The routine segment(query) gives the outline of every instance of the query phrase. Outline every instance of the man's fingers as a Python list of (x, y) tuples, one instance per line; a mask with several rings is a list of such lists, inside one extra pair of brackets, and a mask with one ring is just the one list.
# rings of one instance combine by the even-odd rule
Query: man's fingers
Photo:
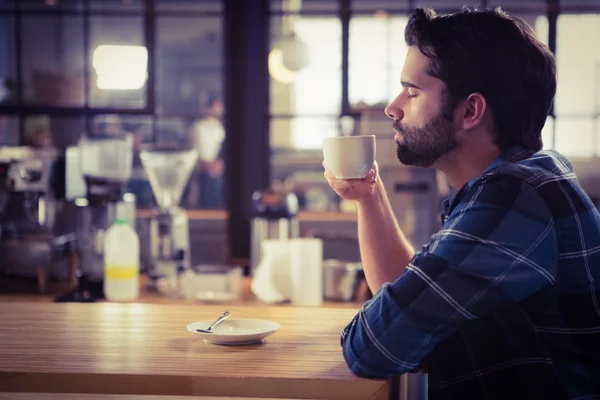
[(337, 179), (331, 174), (325, 171), (324, 175), (328, 182), (331, 187), (335, 189), (340, 188), (346, 188), (366, 185), (371, 185), (375, 183), (375, 178), (376, 174), (373, 172), (369, 172), (365, 178), (359, 179)]
[(358, 184), (366, 182), (367, 183), (371, 183), (375, 178), (375, 172), (374, 170), (370, 170), (364, 178), (360, 179), (337, 179), (334, 175), (327, 171), (324, 172), (324, 175), (327, 180), (334, 181), (344, 181), (353, 184)]
[(346, 191), (352, 186), (348, 181), (342, 180), (333, 180), (335, 181), (330, 181), (330, 185), (334, 190), (339, 192), (342, 191)]

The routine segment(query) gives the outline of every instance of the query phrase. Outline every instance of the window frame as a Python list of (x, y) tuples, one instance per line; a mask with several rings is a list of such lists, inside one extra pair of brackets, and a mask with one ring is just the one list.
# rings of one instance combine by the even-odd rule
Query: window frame
[[(27, 117), (43, 114), (53, 117), (85, 117), (86, 129), (90, 129), (94, 117), (104, 114), (112, 114), (124, 116), (149, 116), (152, 122), (152, 141), (158, 141), (157, 120), (163, 118), (178, 118), (185, 119), (202, 117), (200, 113), (193, 115), (189, 113), (160, 113), (157, 106), (156, 93), (157, 39), (157, 22), (160, 17), (188, 18), (193, 17), (220, 17), (221, 29), (224, 33), (224, 13), (222, 3), (219, 11), (185, 10), (168, 10), (156, 5), (156, 0), (145, 0), (141, 7), (133, 9), (94, 9), (90, 0), (82, 0), (82, 8), (65, 9), (48, 6), (40, 9), (24, 8), (22, 2), (17, 1), (10, 7), (0, 9), (0, 16), (14, 17), (14, 38), (16, 65), (16, 77), (15, 104), (0, 104), (0, 115), (18, 118), (19, 135), (19, 144), (23, 144), (25, 140), (25, 121)], [(23, 20), (29, 16), (75, 16), (83, 18), (84, 86), (84, 104), (80, 106), (63, 106), (27, 104), (24, 99), (23, 74), (23, 49), (24, 45), (22, 36)], [(145, 87), (145, 107), (135, 108), (113, 107), (100, 107), (90, 105), (90, 89), (91, 61), (89, 55), (91, 42), (90, 21), (94, 17), (133, 17), (142, 17), (143, 24), (142, 39), (148, 53), (147, 76)]]
[[(349, 31), (351, 18), (358, 16), (370, 16), (377, 12), (385, 12), (389, 17), (400, 16), (408, 16), (416, 4), (416, 0), (407, 0), (406, 6), (390, 6), (389, 10), (378, 7), (370, 8), (364, 5), (359, 6), (357, 10), (353, 5), (353, 0), (339, 0), (337, 15), (342, 25), (342, 78), (341, 82), (342, 88), (342, 95), (339, 114), (335, 115), (331, 114), (323, 115), (323, 117), (340, 118), (347, 116), (355, 118), (360, 117), (361, 111), (353, 108), (350, 103), (349, 94)], [(548, 34), (547, 43), (552, 53), (556, 55), (557, 29), (558, 16), (565, 14), (577, 14), (600, 13), (600, 1), (593, 4), (580, 2), (576, 4), (565, 3), (558, 0), (549, 0), (544, 2), (534, 3), (516, 3), (500, 6), (509, 13), (519, 14), (545, 15), (548, 21)], [(315, 10), (287, 12), (283, 10), (271, 10), (269, 14), (269, 25), (274, 17), (282, 17), (291, 15), (310, 16), (331, 16), (333, 11), (313, 11)], [(551, 135), (551, 142), (546, 147), (556, 149), (556, 121), (562, 118), (554, 113), (554, 99), (548, 116), (552, 120)], [(269, 112), (269, 125), (272, 119), (312, 117), (314, 115), (299, 113), (289, 113), (285, 114)], [(500, 1), (478, 0), (470, 3), (479, 3), (479, 7), (485, 8), (491, 5), (497, 6)], [(441, 8), (437, 7), (435, 11), (441, 14), (456, 11), (456, 7), (449, 7)], [(600, 114), (591, 114), (584, 117), (596, 119), (597, 125), (600, 125)], [(600, 143), (600, 137), (594, 137), (594, 143)], [(600, 157), (600, 153), (596, 152), (593, 157)], [(596, 130), (595, 135), (600, 135), (600, 131)], [(544, 14), (540, 14), (540, 9), (544, 9)]]

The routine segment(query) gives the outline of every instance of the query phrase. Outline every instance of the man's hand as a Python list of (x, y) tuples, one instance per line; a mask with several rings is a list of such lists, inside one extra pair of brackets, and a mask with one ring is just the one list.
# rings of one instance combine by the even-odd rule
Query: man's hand
[(342, 198), (348, 200), (354, 200), (361, 202), (371, 199), (375, 191), (378, 178), (378, 166), (376, 161), (372, 168), (363, 179), (337, 179), (330, 173), (326, 169), (324, 175), (332, 189)]

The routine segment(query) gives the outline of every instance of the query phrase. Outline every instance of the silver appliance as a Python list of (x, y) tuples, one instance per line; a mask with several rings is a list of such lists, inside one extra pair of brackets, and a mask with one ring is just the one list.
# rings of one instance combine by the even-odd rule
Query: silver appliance
[(269, 190), (259, 191), (253, 192), (252, 203), (253, 217), (251, 223), (251, 229), (250, 270), (253, 275), (255, 269), (261, 261), (261, 245), (263, 240), (270, 239), (286, 240), (299, 237), (299, 223), (297, 218), (298, 210), (298, 198), (294, 193), (269, 189)]
[(431, 240), (431, 236), (441, 228), (440, 216), (442, 209), (440, 191), (437, 171), (424, 168), (399, 165), (392, 167), (387, 166), (380, 168), (380, 176), (386, 188), (390, 204), (395, 214), (399, 224), (404, 233), (413, 245), (418, 248), (427, 243)]
[(357, 299), (361, 282), (365, 279), (361, 262), (351, 262), (343, 260), (333, 259), (326, 259), (323, 263), (323, 295), (324, 299), (331, 301), (349, 302)]
[(62, 256), (69, 258), (74, 242), (74, 235), (65, 224), (58, 223), (57, 214), (64, 213), (64, 156), (55, 148), (0, 147), (0, 271), (3, 275), (28, 278), (37, 277), (39, 291), (43, 293), (46, 287), (46, 281), (49, 275), (60, 275), (60, 270), (56, 269)]
[[(36, 231), (50, 231), (54, 224), (56, 196), (57, 189), (52, 186), (53, 180), (53, 168), (59, 157), (57, 149), (34, 149), (26, 147), (1, 147), (0, 152), (0, 188), (1, 192), (0, 205), (0, 211), (7, 217), (14, 217), (8, 213), (9, 203), (21, 204), (23, 215), (28, 220), (22, 222), (32, 222)], [(26, 229), (24, 225), (15, 224), (17, 228)]]
[(146, 174), (150, 182), (158, 208), (154, 210), (149, 223), (149, 244), (150, 258), (147, 273), (147, 284), (149, 289), (157, 289), (159, 279), (176, 277), (183, 272), (190, 268), (190, 248), (188, 218), (186, 213), (179, 205), (183, 191), (189, 180), (192, 171), (197, 161), (198, 155), (197, 151), (192, 149), (160, 145), (148, 145), (141, 150), (140, 157)]

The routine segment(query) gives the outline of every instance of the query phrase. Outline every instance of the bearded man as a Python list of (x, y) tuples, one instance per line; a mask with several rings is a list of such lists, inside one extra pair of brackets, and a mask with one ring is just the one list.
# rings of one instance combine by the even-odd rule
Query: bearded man
[(541, 134), (556, 90), (556, 69), (553, 55), (522, 19), (508, 15), (501, 10), (465, 10), (451, 15), (437, 16), (431, 9), (417, 9), (411, 13), (405, 32), (408, 52), (400, 78), (402, 90), (384, 111), (393, 121), (398, 158), (403, 164), (439, 169), (457, 192), (443, 202), (442, 227), (422, 249), (415, 251), (398, 226), (375, 164), (364, 180), (337, 180), (326, 170), (325, 177), (340, 197), (357, 202), (359, 244), (364, 271), (373, 296), (342, 332), (341, 343), (346, 364), (355, 375), (377, 378), (395, 376), (418, 371), (427, 371), (429, 399), (600, 399), (600, 216), (589, 197), (583, 192), (568, 160), (558, 152), (543, 150)]

